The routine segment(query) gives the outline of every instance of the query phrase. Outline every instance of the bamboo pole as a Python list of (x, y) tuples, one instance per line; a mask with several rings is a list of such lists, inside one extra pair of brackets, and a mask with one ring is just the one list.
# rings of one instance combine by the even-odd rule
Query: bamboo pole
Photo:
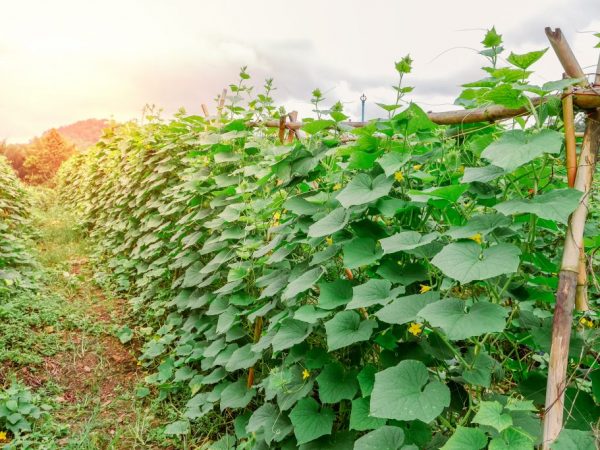
[(207, 118), (210, 116), (208, 108), (206, 104), (201, 104), (201, 107), (203, 111), (204, 116)]
[[(441, 125), (454, 125), (467, 124), (481, 122), (490, 122), (507, 119), (517, 116), (530, 114), (529, 109), (525, 107), (521, 108), (509, 108), (499, 105), (492, 105), (484, 107), (471, 109), (440, 112), (431, 112), (427, 113), (430, 120), (435, 123)], [(579, 108), (585, 110), (595, 109), (600, 107), (600, 96), (597, 90), (578, 88), (573, 89), (573, 104)], [(262, 126), (275, 128), (279, 128), (279, 120), (268, 120), (263, 122), (259, 122), (251, 121), (247, 123), (247, 127)], [(534, 106), (538, 106), (551, 99), (559, 99), (563, 96), (550, 96), (542, 97), (534, 97), (530, 99)], [(286, 123), (286, 128), (295, 131), (301, 129), (305, 124), (300, 121), (291, 121)], [(341, 122), (342, 126), (354, 128), (360, 128), (366, 126), (368, 122)]]
[(575, 179), (577, 168), (576, 141), (574, 120), (573, 99), (571, 95), (572, 90), (568, 88), (562, 101), (564, 130), (565, 138), (566, 160), (566, 164), (568, 183), (569, 187), (574, 187)]
[[(566, 235), (558, 287), (556, 297), (556, 303), (553, 322), (552, 337), (548, 375), (543, 431), (542, 450), (549, 450), (550, 446), (558, 436), (563, 426), (564, 406), (564, 394), (567, 387), (567, 374), (568, 356), (572, 323), (572, 315), (577, 286), (584, 229), (587, 216), (600, 139), (600, 110), (595, 110), (588, 115), (574, 187), (583, 193), (580, 203), (570, 217)], [(600, 83), (600, 60), (599, 58), (596, 78), (595, 83)]]
[(550, 27), (546, 27), (545, 32), (549, 41), (552, 46), (568, 77), (582, 79), (577, 85), (584, 87), (588, 85), (585, 74), (582, 69), (566, 39), (564, 37), (560, 28), (556, 28), (553, 32)]

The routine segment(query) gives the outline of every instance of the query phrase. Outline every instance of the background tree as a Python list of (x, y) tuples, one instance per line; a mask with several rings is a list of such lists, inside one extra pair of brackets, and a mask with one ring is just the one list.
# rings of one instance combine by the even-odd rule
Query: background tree
[(26, 181), (33, 184), (42, 184), (47, 183), (53, 178), (61, 164), (72, 155), (74, 154), (76, 150), (74, 145), (65, 140), (56, 129), (51, 129), (39, 138), (35, 138), (29, 146), (23, 165)]

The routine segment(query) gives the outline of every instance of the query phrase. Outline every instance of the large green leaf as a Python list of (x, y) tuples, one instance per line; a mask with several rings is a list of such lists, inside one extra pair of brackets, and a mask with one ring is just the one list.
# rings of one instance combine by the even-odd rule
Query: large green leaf
[(445, 234), (455, 239), (460, 239), (469, 238), (477, 234), (485, 235), (500, 227), (506, 227), (511, 224), (511, 220), (507, 217), (501, 214), (480, 214), (472, 217), (465, 225), (457, 227), (451, 227)]
[(505, 430), (499, 435), (493, 438), (490, 442), (488, 450), (534, 450), (534, 439), (530, 435), (519, 428), (512, 427)]
[(332, 282), (322, 282), (318, 284), (320, 292), (318, 300), (318, 307), (329, 310), (337, 308), (339, 306), (345, 305), (352, 299), (353, 293), (352, 283), (347, 280), (339, 279)]
[(548, 48), (538, 51), (534, 51), (523, 54), (516, 54), (512, 52), (507, 59), (507, 61), (515, 66), (524, 70), (528, 68), (542, 57), (546, 52)]
[(352, 400), (352, 407), (349, 426), (351, 430), (363, 431), (376, 429), (386, 424), (386, 419), (377, 418), (370, 416), (370, 397), (362, 398), (363, 397)]
[(282, 294), (282, 299), (289, 299), (294, 297), (300, 293), (305, 291), (311, 288), (320, 278), (323, 274), (324, 271), (322, 267), (316, 267), (305, 272), (290, 282)]
[(462, 284), (477, 280), (483, 280), (506, 274), (514, 273), (518, 270), (520, 250), (514, 245), (502, 243), (484, 249), (475, 242), (458, 242), (447, 245), (430, 261), (447, 276), (457, 280)]
[(358, 237), (348, 242), (343, 245), (343, 261), (346, 268), (353, 269), (363, 266), (370, 265), (380, 259), (383, 253), (381, 249), (377, 248), (376, 241), (368, 237)]
[(298, 443), (301, 444), (311, 441), (321, 436), (331, 434), (334, 418), (334, 414), (332, 410), (328, 408), (319, 408), (319, 404), (311, 397), (300, 399), (289, 415), (294, 428), (294, 434)]
[(514, 130), (506, 132), (497, 140), (492, 143), (482, 152), (481, 157), (487, 159), (494, 165), (510, 172), (531, 161), (544, 153), (559, 154), (563, 140), (562, 134), (556, 131), (548, 129), (545, 129), (537, 133), (532, 133), (519, 130)]
[(385, 254), (393, 253), (401, 251), (410, 251), (428, 244), (432, 242), (439, 237), (439, 234), (435, 232), (422, 235), (415, 231), (404, 231), (383, 239), (380, 242)]
[(341, 203), (344, 208), (348, 208), (355, 205), (363, 205), (374, 201), (388, 194), (394, 182), (393, 178), (389, 178), (383, 174), (372, 179), (368, 174), (360, 173), (354, 177), (342, 191), (337, 195), (336, 199)]
[(486, 446), (488, 440), (484, 432), (476, 428), (470, 428), (458, 426), (455, 432), (441, 449), (442, 450), (480, 450)]
[(293, 429), (292, 425), (286, 415), (281, 412), (276, 406), (270, 403), (265, 403), (256, 409), (250, 418), (246, 427), (246, 431), (250, 433), (262, 432), (265, 440), (267, 444), (271, 444), (272, 441), (279, 442), (285, 438)]
[(237, 381), (228, 385), (221, 393), (220, 407), (222, 412), (226, 408), (242, 408), (248, 405), (256, 393), (255, 388), (248, 389), (245, 379), (242, 378)]
[(369, 433), (368, 433), (357, 440), (354, 445), (354, 450), (400, 450), (404, 441), (404, 432), (401, 427), (393, 426), (382, 426), (382, 427)]
[(468, 308), (463, 300), (448, 298), (425, 306), (418, 314), (433, 326), (441, 328), (448, 337), (453, 340), (459, 340), (488, 333), (503, 331), (506, 325), (506, 317), (508, 313), (506, 309), (499, 305), (483, 301), (478, 302)]
[(513, 199), (496, 205), (494, 208), (505, 215), (530, 213), (535, 214), (541, 218), (566, 223), (570, 214), (577, 208), (583, 194), (579, 190), (573, 189), (558, 189), (536, 196), (532, 199)]
[(344, 399), (351, 400), (355, 395), (358, 389), (358, 385), (355, 373), (344, 368), (340, 363), (335, 362), (327, 365), (322, 371), (316, 379), (319, 387), (319, 398), (322, 403), (337, 403)]
[(499, 167), (492, 165), (488, 165), (481, 167), (469, 167), (465, 168), (463, 176), (461, 180), (462, 183), (466, 183), (477, 182), (486, 183), (495, 179), (499, 177), (505, 173), (505, 170)]
[(307, 234), (311, 237), (323, 237), (334, 233), (344, 228), (348, 222), (349, 218), (349, 212), (344, 208), (337, 208), (321, 219), (310, 226)]
[(273, 351), (280, 351), (291, 347), (304, 341), (311, 331), (310, 327), (306, 322), (287, 318), (282, 324), (272, 340)]
[(417, 419), (427, 423), (436, 418), (450, 402), (450, 391), (444, 384), (436, 380), (430, 380), (426, 366), (421, 362), (413, 360), (403, 360), (396, 366), (383, 370), (375, 375), (375, 382), (371, 398), (371, 415), (377, 417), (400, 420), (413, 420)]
[(391, 284), (388, 280), (372, 279), (367, 282), (353, 288), (353, 293), (352, 300), (346, 305), (346, 309), (366, 308), (378, 304), (385, 304), (392, 300), (391, 291)]
[(439, 300), (439, 292), (432, 291), (422, 294), (417, 294), (401, 297), (396, 299), (381, 309), (376, 314), (377, 318), (384, 322), (392, 324), (404, 324), (416, 320), (419, 313), (424, 307)]
[(577, 430), (568, 429), (564, 428), (560, 433), (557, 439), (549, 446), (553, 450), (595, 450), (597, 449), (595, 437), (590, 432)]
[(327, 344), (330, 352), (353, 344), (357, 342), (365, 341), (370, 338), (374, 328), (378, 325), (372, 320), (365, 320), (361, 321), (359, 314), (354, 311), (343, 311), (336, 314), (332, 319), (325, 323), (327, 338)]
[(481, 401), (477, 414), (473, 417), (472, 422), (482, 425), (490, 426), (494, 428), (499, 432), (501, 432), (510, 427), (513, 423), (511, 415), (503, 412), (503, 407), (498, 401)]

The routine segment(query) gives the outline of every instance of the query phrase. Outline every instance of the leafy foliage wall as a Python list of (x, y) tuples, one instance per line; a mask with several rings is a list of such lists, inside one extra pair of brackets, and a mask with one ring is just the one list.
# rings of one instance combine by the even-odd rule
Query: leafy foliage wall
[[(530, 448), (539, 443), (557, 267), (566, 221), (581, 195), (566, 187), (559, 110), (552, 101), (535, 110), (534, 124), (519, 118), (511, 123), (439, 127), (415, 103), (402, 108), (402, 78), (412, 63), (407, 57), (396, 65), (400, 81), (396, 104), (382, 105), (390, 117), (349, 132), (342, 124), (346, 117), (338, 105), (324, 111), (320, 91), (313, 94), (318, 118), (305, 124), (306, 139), (281, 145), (275, 130), (246, 126), (248, 120), (279, 116), (269, 95), (270, 89), (243, 105), (239, 98), (251, 95), (245, 70), (221, 119), (181, 115), (168, 122), (153, 119), (146, 125), (128, 124), (110, 131), (95, 148), (70, 160), (61, 170), (63, 199), (77, 209), (98, 245), (101, 258), (118, 290), (129, 294), (141, 327), (120, 330), (121, 340), (144, 339), (142, 363), (155, 370), (147, 379), (161, 399), (186, 398), (180, 419), (167, 426), (167, 434), (187, 434), (203, 416), (220, 412), (233, 418), (213, 436), (223, 448), (302, 448), (443, 448), (447, 449)], [(568, 427), (557, 443), (575, 439), (593, 446), (589, 432), (599, 418), (595, 331), (586, 315), (573, 331), (571, 385), (567, 392)], [(469, 107), (492, 101), (513, 106), (527, 104), (526, 90), (543, 95), (565, 86), (563, 81), (539, 87), (528, 85), (529, 68), (544, 51), (508, 57), (513, 67), (496, 67), (502, 39), (491, 29), (483, 43), (489, 77), (468, 85), (458, 101)], [(591, 226), (587, 237), (593, 245), (598, 229)]]

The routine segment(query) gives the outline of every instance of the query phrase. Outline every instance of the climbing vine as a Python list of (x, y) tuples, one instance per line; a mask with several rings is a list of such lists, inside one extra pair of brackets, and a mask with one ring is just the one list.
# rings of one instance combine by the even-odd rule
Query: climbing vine
[[(530, 68), (545, 51), (508, 55), (509, 66), (501, 67), (502, 37), (492, 28), (483, 39), (486, 78), (467, 84), (456, 102), (468, 108), (491, 103), (530, 108), (531, 115), (504, 122), (445, 127), (436, 125), (418, 105), (403, 101), (410, 88), (402, 85), (403, 75), (410, 72), (412, 61), (408, 56), (395, 65), (399, 78), (394, 103), (381, 106), (390, 116), (353, 130), (339, 103), (326, 110), (319, 89), (312, 94), (318, 118), (305, 121), (302, 140), (281, 141), (278, 131), (259, 124), (286, 113), (273, 107), (271, 79), (264, 92), (253, 99), (245, 67), (230, 102), (216, 118), (180, 114), (166, 122), (151, 116), (145, 125), (131, 123), (112, 128), (95, 148), (70, 160), (61, 170), (61, 196), (77, 211), (97, 243), (100, 263), (117, 289), (128, 296), (141, 326), (120, 330), (121, 340), (143, 339), (140, 361), (154, 372), (146, 380), (161, 399), (185, 398), (180, 418), (166, 427), (166, 434), (185, 436), (193, 431), (197, 420), (212, 413), (232, 414), (232, 423), (210, 435), (223, 448), (356, 448), (530, 449), (539, 444), (559, 251), (568, 217), (579, 203), (581, 192), (567, 188), (559, 101), (549, 100), (534, 108), (527, 93), (545, 96), (573, 83), (563, 80), (536, 86), (529, 83)], [(600, 373), (597, 368), (595, 315), (586, 312), (573, 329), (566, 429), (554, 446), (565, 449), (570, 441), (593, 449), (592, 431), (599, 417)], [(593, 222), (586, 235), (590, 247), (598, 246), (598, 226)]]

